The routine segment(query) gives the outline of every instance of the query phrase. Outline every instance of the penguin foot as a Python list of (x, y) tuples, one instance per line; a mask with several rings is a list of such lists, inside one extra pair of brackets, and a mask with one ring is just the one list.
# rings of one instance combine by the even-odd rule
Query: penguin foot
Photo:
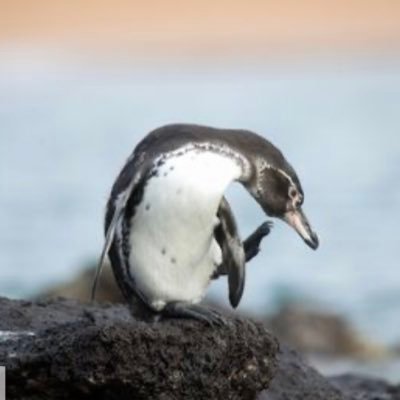
[(167, 304), (162, 311), (162, 316), (169, 318), (182, 318), (193, 319), (204, 322), (211, 326), (220, 326), (227, 325), (227, 321), (221, 314), (214, 310), (209, 309), (203, 306), (182, 302), (172, 302)]
[(266, 221), (259, 226), (243, 243), (245, 254), (246, 262), (250, 260), (257, 255), (260, 250), (260, 244), (263, 238), (270, 233), (273, 226), (273, 221)]

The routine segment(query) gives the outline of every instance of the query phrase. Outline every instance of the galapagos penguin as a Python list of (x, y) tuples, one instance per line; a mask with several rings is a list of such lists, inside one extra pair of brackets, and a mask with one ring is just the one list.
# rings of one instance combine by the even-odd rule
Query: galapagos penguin
[(258, 253), (260, 242), (270, 231), (271, 223), (266, 221), (242, 243), (235, 220), (224, 193), (229, 184), (234, 181), (240, 182), (257, 202), (268, 216), (278, 218), (289, 224), (313, 250), (320, 244), (301, 208), (304, 200), (304, 193), (295, 171), (276, 147), (263, 137), (247, 130), (220, 129), (199, 125), (175, 124), (161, 127), (152, 131), (137, 145), (114, 183), (107, 205), (105, 221), (105, 241), (92, 291), (93, 299), (98, 278), (106, 255), (110, 258), (113, 271), (118, 285), (136, 317), (144, 320), (160, 316), (169, 317), (194, 318), (211, 323), (222, 321), (219, 314), (199, 304), (211, 280), (221, 275), (228, 275), (229, 297), (232, 307), (238, 306), (242, 296), (245, 282), (245, 263)]

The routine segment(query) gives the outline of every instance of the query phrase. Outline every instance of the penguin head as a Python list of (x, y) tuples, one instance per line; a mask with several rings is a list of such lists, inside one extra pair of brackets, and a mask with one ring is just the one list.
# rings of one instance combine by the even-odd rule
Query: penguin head
[(281, 219), (291, 226), (301, 237), (309, 247), (315, 250), (319, 244), (318, 236), (312, 229), (310, 224), (302, 209), (304, 198), (304, 194), (299, 180), (294, 170), (286, 161), (282, 156), (279, 164), (270, 164), (263, 160), (257, 163), (250, 185), (249, 190), (259, 204), (267, 215)]

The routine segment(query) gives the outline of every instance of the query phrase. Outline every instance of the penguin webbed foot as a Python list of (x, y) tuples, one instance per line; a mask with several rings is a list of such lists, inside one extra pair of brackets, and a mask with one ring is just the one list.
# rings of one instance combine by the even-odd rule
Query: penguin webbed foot
[(273, 226), (273, 221), (266, 221), (260, 225), (243, 243), (245, 254), (246, 262), (249, 261), (258, 254), (260, 250), (260, 246), (262, 239), (270, 233)]
[(162, 316), (168, 318), (175, 318), (192, 319), (200, 321), (205, 323), (211, 326), (222, 326), (227, 325), (227, 320), (220, 313), (216, 311), (201, 305), (182, 302), (176, 301), (178, 302), (171, 302), (166, 305), (162, 311)]

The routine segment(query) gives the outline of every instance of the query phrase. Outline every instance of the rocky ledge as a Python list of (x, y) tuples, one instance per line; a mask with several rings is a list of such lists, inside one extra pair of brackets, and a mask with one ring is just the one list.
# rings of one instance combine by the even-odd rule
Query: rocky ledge
[(383, 380), (365, 376), (359, 376), (347, 374), (335, 377), (325, 377), (313, 368), (309, 366), (301, 356), (295, 351), (282, 344), (278, 359), (278, 368), (275, 376), (268, 390), (263, 391), (257, 398), (257, 400), (400, 400), (400, 385), (392, 385)]
[(283, 345), (279, 351), (277, 342), (262, 325), (243, 319), (229, 317), (227, 326), (213, 327), (191, 320), (171, 320), (149, 324), (135, 321), (123, 305), (85, 305), (75, 301), (59, 299), (46, 301), (16, 301), (0, 298), (0, 365), (7, 366), (7, 399), (68, 399), (72, 398), (89, 399), (156, 399), (165, 400), (196, 399), (321, 400), (400, 400), (400, 386), (390, 385), (384, 381), (348, 375), (332, 378), (324, 377), (306, 363), (299, 353)]
[(7, 399), (69, 399), (74, 398), (105, 399), (254, 399), (270, 382), (276, 369), (277, 342), (262, 325), (243, 319), (228, 319), (227, 325), (217, 327), (190, 320), (171, 320), (154, 323), (136, 322), (122, 305), (83, 305), (74, 301), (61, 299), (41, 302), (15, 301), (0, 298), (0, 365), (7, 366)]

